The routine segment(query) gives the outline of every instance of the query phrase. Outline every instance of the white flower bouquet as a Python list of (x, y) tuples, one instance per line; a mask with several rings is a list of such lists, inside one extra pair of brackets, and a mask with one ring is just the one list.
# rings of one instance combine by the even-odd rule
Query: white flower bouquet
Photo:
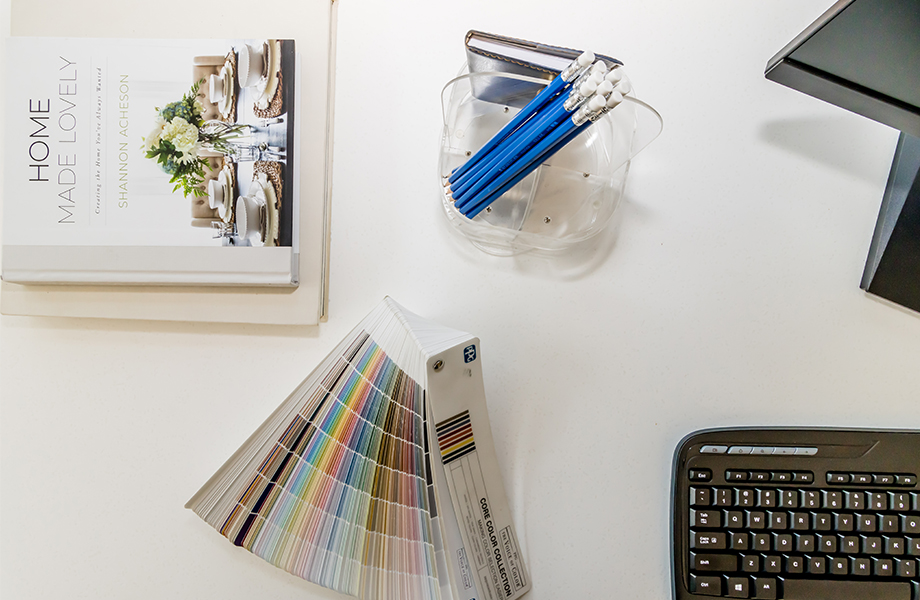
[(231, 150), (230, 139), (240, 136), (241, 132), (249, 128), (245, 125), (233, 125), (203, 121), (204, 108), (198, 98), (198, 91), (203, 79), (194, 84), (183, 98), (158, 110), (154, 130), (143, 140), (147, 158), (156, 160), (163, 170), (172, 176), (169, 182), (175, 184), (173, 191), (182, 190), (184, 195), (204, 196), (208, 194), (202, 185), (209, 162), (199, 154), (205, 148), (229, 154)]

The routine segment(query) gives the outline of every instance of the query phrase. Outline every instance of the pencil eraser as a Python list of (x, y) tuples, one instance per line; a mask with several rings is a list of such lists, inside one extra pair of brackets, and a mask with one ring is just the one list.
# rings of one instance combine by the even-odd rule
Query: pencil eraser
[(608, 108), (613, 108), (620, 104), (623, 100), (623, 95), (619, 91), (615, 90), (607, 97), (606, 106)]
[(585, 51), (576, 59), (579, 66), (584, 68), (594, 62), (595, 56), (593, 52), (589, 51)]
[(597, 88), (597, 93), (605, 96), (612, 92), (614, 88), (613, 83), (605, 80), (600, 83)]
[(622, 80), (616, 88), (621, 94), (625, 95), (629, 94), (632, 90), (631, 82), (627, 79)]
[(610, 71), (606, 74), (605, 79), (613, 84), (619, 83), (623, 77), (623, 73), (621, 69), (617, 68)]
[(595, 93), (598, 87), (597, 83), (596, 83), (590, 79), (580, 84), (578, 92), (581, 96), (586, 97), (590, 96)]
[(606, 63), (601, 60), (597, 60), (592, 66), (592, 72), (598, 72), (602, 74), (606, 73), (608, 71), (608, 67)]
[(596, 112), (605, 107), (606, 103), (606, 98), (600, 94), (593, 96), (589, 102), (588, 107), (592, 112)]

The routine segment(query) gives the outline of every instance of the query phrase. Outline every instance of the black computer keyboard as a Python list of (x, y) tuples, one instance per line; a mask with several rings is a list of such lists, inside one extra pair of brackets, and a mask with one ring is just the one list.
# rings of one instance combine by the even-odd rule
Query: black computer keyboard
[(741, 429), (704, 430), (690, 435), (679, 444), (675, 456), (672, 506), (674, 598), (680, 600), (720, 597), (777, 600), (920, 600), (920, 432), (823, 429)]

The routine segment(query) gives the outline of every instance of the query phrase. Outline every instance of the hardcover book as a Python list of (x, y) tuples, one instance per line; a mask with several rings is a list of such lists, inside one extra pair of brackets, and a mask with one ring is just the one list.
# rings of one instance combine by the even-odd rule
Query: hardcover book
[[(129, 39), (18, 36), (103, 35), (126, 30), (117, 1), (104, 0), (90, 12), (84, 1), (52, 6), (49, 0), (13, 1), (12, 37), (5, 39), (5, 80), (17, 82), (4, 89), (2, 311), (9, 314), (316, 325), (326, 317), (328, 297), (329, 210), (336, 9), (333, 2), (282, 3), (272, 9), (290, 11), (302, 25), (284, 28), (290, 38), (230, 37), (226, 39)], [(204, 29), (157, 14), (129, 26), (132, 34), (200, 35)], [(226, 0), (226, 14), (245, 13), (248, 5), (240, 0)], [(234, 36), (247, 31), (242, 23), (226, 22), (218, 29)], [(267, 29), (250, 22), (255, 36)], [(101, 11), (112, 20), (92, 18)]]
[(209, 40), (203, 41), (31, 38), (10, 39), (8, 56), (29, 56), (28, 60), (10, 60), (7, 69), (14, 86), (7, 86), (3, 280), (18, 283), (192, 284), (297, 285), (299, 249), (296, 245), (297, 171), (287, 167), (296, 161), (295, 49), (293, 40)]
[(375, 600), (516, 600), (531, 587), (498, 468), (485, 400), (479, 339), (422, 319), (386, 297), (321, 363), (186, 505), (232, 543), (297, 576), (348, 595)]

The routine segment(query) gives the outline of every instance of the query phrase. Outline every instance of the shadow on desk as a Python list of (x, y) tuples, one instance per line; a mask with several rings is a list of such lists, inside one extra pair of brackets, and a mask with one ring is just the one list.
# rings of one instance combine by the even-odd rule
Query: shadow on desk
[(777, 120), (768, 122), (761, 127), (758, 133), (759, 138), (768, 144), (866, 181), (877, 181), (880, 173), (887, 172), (896, 141), (896, 133), (891, 129), (890, 153), (876, 153), (871, 161), (866, 161), (866, 156), (873, 154), (862, 151), (869, 140), (880, 140), (887, 129), (867, 119), (842, 116), (838, 118), (806, 118)]

